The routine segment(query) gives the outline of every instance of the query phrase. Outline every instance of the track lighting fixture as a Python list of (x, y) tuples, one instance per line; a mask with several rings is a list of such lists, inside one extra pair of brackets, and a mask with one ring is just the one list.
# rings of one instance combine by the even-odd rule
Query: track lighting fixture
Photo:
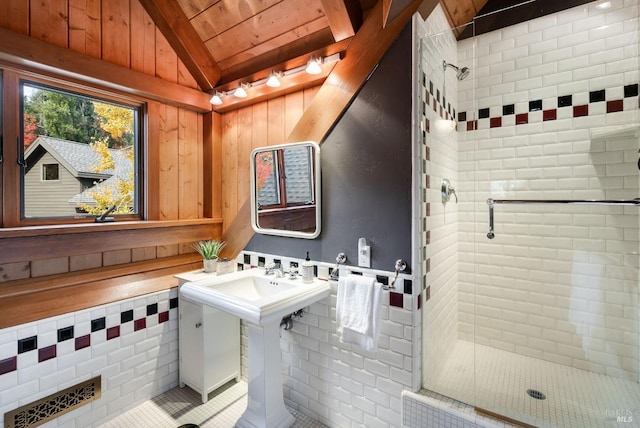
[(215, 94), (211, 97), (210, 102), (212, 105), (219, 106), (224, 103), (223, 99), (232, 95), (238, 98), (244, 98), (248, 97), (247, 91), (251, 88), (256, 88), (265, 85), (272, 88), (277, 88), (281, 86), (281, 80), (300, 73), (304, 72), (315, 75), (322, 73), (322, 69), (319, 65), (326, 64), (331, 64), (337, 62), (341, 59), (341, 53), (337, 52), (326, 57), (320, 57), (312, 56), (308, 62), (297, 67), (283, 71), (271, 71), (269, 77), (248, 83), (246, 82), (241, 83), (235, 90), (221, 91), (216, 90)]

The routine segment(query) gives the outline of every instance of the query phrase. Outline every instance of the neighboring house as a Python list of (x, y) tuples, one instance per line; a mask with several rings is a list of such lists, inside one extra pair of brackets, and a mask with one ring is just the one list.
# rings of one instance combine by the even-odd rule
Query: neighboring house
[(83, 213), (77, 207), (79, 203), (95, 204), (87, 191), (92, 188), (100, 189), (94, 186), (104, 186), (115, 181), (115, 177), (126, 177), (132, 168), (131, 162), (121, 150), (110, 149), (116, 168), (99, 172), (94, 171), (101, 161), (101, 156), (88, 144), (75, 142), (51, 137), (39, 136), (26, 150), (24, 154), (26, 165), (24, 188), (24, 217), (40, 217), (65, 216)]

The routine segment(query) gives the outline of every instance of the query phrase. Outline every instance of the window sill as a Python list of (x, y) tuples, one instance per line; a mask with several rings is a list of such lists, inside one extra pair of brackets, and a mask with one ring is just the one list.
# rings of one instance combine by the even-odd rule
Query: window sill
[(208, 218), (171, 221), (142, 221), (34, 226), (0, 229), (0, 247), (4, 249), (0, 254), (0, 264), (21, 262), (126, 249), (151, 246), (178, 244), (204, 239), (220, 238), (223, 220)]
[(132, 230), (154, 228), (169, 228), (179, 226), (202, 224), (217, 224), (222, 222), (222, 218), (203, 218), (199, 219), (193, 219), (158, 221), (146, 220), (128, 221), (122, 221), (99, 223), (88, 223), (44, 225), (4, 228), (0, 228), (0, 239), (16, 237), (41, 236), (94, 232), (99, 231), (101, 232), (119, 230)]

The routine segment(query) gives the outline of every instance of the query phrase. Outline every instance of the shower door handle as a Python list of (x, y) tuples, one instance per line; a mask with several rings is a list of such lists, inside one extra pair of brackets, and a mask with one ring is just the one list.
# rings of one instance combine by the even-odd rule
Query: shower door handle
[(565, 204), (588, 205), (613, 206), (640, 206), (640, 198), (637, 198), (629, 200), (545, 200), (523, 199), (496, 199), (488, 198), (486, 201), (489, 207), (489, 231), (487, 234), (487, 239), (492, 239), (495, 237), (494, 228), (494, 205), (499, 204), (522, 204), (526, 205), (535, 204)]

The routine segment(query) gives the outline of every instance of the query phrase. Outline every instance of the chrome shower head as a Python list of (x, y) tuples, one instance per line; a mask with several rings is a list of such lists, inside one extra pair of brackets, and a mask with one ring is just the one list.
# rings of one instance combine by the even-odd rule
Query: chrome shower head
[(468, 67), (463, 67), (461, 68), (452, 64), (448, 63), (445, 61), (443, 61), (443, 70), (446, 70), (448, 66), (456, 70), (456, 76), (459, 81), (461, 81), (468, 77), (470, 70)]

